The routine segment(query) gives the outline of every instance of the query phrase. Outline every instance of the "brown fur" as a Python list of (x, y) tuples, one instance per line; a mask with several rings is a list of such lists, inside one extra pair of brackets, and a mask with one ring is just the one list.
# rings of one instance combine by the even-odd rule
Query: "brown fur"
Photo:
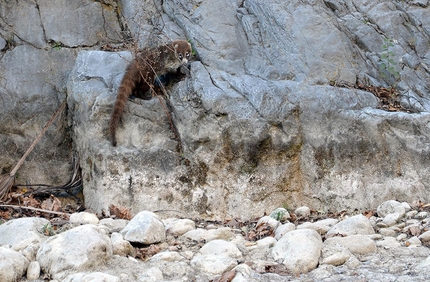
[(156, 76), (163, 75), (169, 73), (176, 73), (180, 67), (187, 64), (192, 52), (191, 46), (186, 40), (178, 40), (168, 44), (159, 46), (156, 48), (143, 51), (129, 64), (119, 87), (115, 104), (110, 119), (109, 128), (112, 145), (116, 146), (117, 142), (116, 137), (116, 132), (122, 117), (126, 103), (131, 94), (134, 93), (140, 98), (144, 98), (144, 94), (153, 87)]

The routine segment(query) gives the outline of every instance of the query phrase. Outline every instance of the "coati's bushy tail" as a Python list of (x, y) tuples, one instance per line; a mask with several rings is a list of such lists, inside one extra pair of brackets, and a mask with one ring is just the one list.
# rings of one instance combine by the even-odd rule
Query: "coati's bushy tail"
[(126, 72), (121, 82), (116, 99), (112, 112), (109, 125), (109, 132), (111, 139), (112, 145), (116, 146), (117, 142), (116, 137), (116, 131), (122, 118), (126, 103), (136, 85), (140, 79), (140, 73), (137, 67), (133, 62), (127, 68)]

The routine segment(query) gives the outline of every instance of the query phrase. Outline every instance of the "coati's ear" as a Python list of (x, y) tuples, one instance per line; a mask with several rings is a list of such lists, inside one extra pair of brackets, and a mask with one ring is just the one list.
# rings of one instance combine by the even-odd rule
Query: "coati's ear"
[(175, 43), (173, 47), (174, 47), (175, 51), (178, 47), (180, 45), (177, 43)]

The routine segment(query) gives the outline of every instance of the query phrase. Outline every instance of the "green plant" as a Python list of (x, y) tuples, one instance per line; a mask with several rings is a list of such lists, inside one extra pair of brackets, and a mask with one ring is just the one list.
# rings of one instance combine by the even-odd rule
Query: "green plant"
[[(195, 57), (196, 55), (196, 52), (193, 48), (191, 53), (193, 54), (191, 55)], [(191, 45), (191, 41), (189, 38), (188, 41), (187, 39), (188, 43), (190, 43)]]
[(51, 47), (55, 50), (61, 50), (62, 46), (61, 42), (55, 42), (55, 41), (51, 43)]
[(52, 236), (56, 233), (55, 232), (51, 224), (50, 223), (46, 223), (48, 224), (43, 225), (42, 229), (40, 231), (43, 235), (48, 236)]
[(280, 209), (275, 211), (273, 211), (275, 212), (271, 214), (271, 217), (278, 221), (281, 221), (283, 218), (285, 214), (285, 211)]
[(395, 55), (392, 50), (392, 49), (395, 45), (395, 41), (392, 39), (388, 38), (384, 38), (384, 42), (382, 46), (382, 52), (380, 57), (381, 63), (379, 66), (380, 74), (382, 78), (386, 79), (389, 84), (395, 85), (398, 80), (400, 79), (400, 75), (398, 71), (396, 69), (397, 64), (394, 60)]

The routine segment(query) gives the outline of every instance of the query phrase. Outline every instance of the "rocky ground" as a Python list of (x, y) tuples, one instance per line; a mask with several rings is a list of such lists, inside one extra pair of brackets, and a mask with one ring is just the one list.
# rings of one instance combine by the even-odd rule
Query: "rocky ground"
[[(348, 214), (344, 212), (328, 215), (322, 214), (305, 207), (298, 208), (293, 212), (280, 208), (256, 221), (243, 222), (235, 219), (217, 222), (163, 216), (164, 211), (156, 212), (142, 211), (130, 220), (109, 218), (99, 219), (95, 214), (84, 212), (72, 214), (58, 229), (53, 227), (54, 222), (44, 218), (32, 217), (12, 219), (0, 225), (0, 281), (225, 281), (428, 281), (430, 265), (430, 232), (428, 228), (430, 217), (426, 205), (420, 204), (413, 208), (407, 203), (401, 203), (393, 200), (382, 203), (375, 211), (369, 211), (363, 214)], [(127, 212), (121, 215), (127, 217)]]

